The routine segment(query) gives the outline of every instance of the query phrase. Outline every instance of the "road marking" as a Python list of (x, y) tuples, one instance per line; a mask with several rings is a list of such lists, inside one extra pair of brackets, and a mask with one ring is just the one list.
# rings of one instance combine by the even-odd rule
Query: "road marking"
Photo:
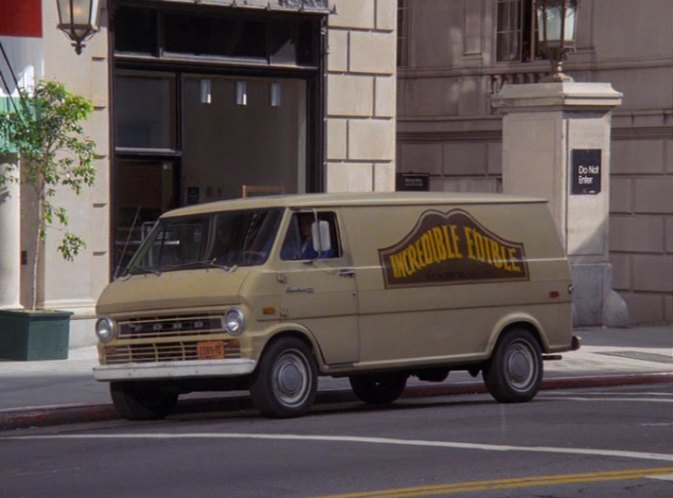
[(445, 495), (459, 493), (505, 489), (510, 489), (573, 484), (592, 482), (598, 482), (652, 478), (669, 474), (673, 468), (636, 469), (623, 471), (614, 471), (559, 475), (484, 481), (478, 481), (440, 485), (393, 489), (325, 496), (321, 498), (375, 498), (379, 497), (392, 498), (409, 498), (433, 495)]
[(65, 434), (12, 436), (0, 438), (6, 440), (60, 440), (131, 439), (244, 439), (329, 442), (374, 444), (476, 450), (507, 452), (552, 453), (561, 454), (597, 456), (673, 462), (673, 454), (612, 450), (534, 446), (522, 446), (483, 444), (443, 441), (413, 440), (389, 438), (346, 436), (248, 433), (123, 433), (119, 434)]
[(600, 397), (609, 397), (617, 395), (620, 396), (628, 396), (639, 397), (646, 396), (669, 397), (673, 397), (673, 392), (604, 392), (581, 390), (567, 390), (564, 392), (555, 392), (549, 391), (539, 395), (536, 397), (563, 397), (569, 395), (567, 394), (574, 395), (593, 396)]
[(576, 396), (565, 396), (560, 400), (577, 401), (607, 402), (638, 402), (661, 403), (673, 403), (673, 399), (647, 398), (599, 398), (601, 399)]
[(656, 475), (646, 476), (649, 478), (660, 480), (669, 481), (673, 482), (673, 472), (672, 474)]

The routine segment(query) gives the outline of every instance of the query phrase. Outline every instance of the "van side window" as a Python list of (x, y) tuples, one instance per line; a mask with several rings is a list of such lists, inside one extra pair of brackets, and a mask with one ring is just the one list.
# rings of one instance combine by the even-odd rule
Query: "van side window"
[(295, 260), (328, 259), (340, 257), (341, 253), (336, 222), (336, 215), (332, 212), (320, 212), (317, 216), (319, 222), (326, 223), (328, 228), (330, 244), (331, 248), (321, 251), (316, 250), (318, 243), (314, 243), (313, 234), (315, 231), (314, 227), (316, 220), (314, 211), (307, 211), (293, 214), (281, 251), (281, 260)]

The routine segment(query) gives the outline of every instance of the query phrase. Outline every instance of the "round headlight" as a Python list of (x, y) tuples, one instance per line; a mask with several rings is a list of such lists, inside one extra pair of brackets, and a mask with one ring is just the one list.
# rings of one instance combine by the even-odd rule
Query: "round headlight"
[(244, 325), (244, 316), (241, 310), (237, 308), (233, 308), (226, 312), (224, 319), (225, 319), (224, 327), (226, 331), (230, 334), (236, 336), (240, 335), (243, 331)]
[(116, 337), (116, 327), (114, 321), (107, 317), (99, 319), (96, 323), (96, 334), (98, 338), (101, 342), (105, 343), (109, 342)]

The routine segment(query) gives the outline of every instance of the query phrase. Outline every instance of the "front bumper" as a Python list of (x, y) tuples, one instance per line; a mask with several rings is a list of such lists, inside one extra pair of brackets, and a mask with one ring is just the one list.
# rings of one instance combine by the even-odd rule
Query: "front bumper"
[(225, 360), (207, 360), (173, 361), (146, 363), (135, 363), (108, 365), (94, 367), (94, 378), (99, 381), (150, 380), (166, 380), (211, 377), (231, 377), (251, 374), (255, 369), (257, 362), (249, 359), (227, 359)]
[(572, 336), (571, 350), (574, 351), (576, 351), (580, 349), (581, 345), (581, 337), (576, 336)]

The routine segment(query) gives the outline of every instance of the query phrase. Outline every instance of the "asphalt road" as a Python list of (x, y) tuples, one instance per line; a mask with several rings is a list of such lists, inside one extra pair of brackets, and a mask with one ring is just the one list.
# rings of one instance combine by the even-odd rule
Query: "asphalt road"
[(403, 399), (390, 408), (371, 408), (357, 402), (318, 405), (308, 417), (286, 420), (263, 419), (253, 409), (181, 414), (159, 422), (114, 421), (28, 430), (7, 431), (0, 434), (0, 496), (137, 497), (280, 497), (335, 496), (364, 497), (473, 496), (481, 498), (520, 497), (670, 497), (673, 493), (673, 383), (652, 385), (551, 391), (542, 391), (532, 403), (512, 405), (497, 404), (487, 395), (441, 396)]

